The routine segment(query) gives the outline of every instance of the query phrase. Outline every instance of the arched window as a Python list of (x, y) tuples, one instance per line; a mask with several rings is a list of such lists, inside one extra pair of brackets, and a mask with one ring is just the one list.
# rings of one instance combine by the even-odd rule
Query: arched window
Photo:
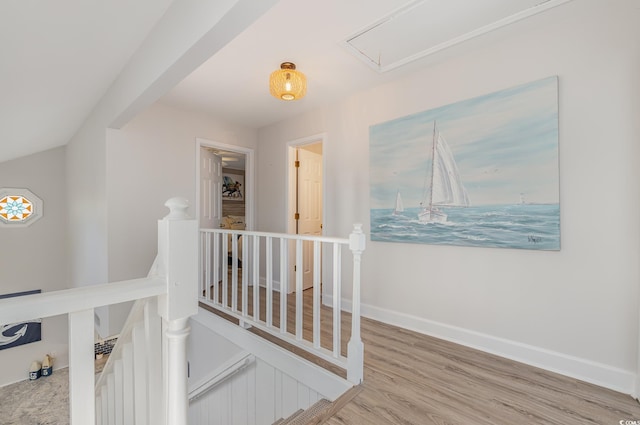
[(0, 226), (29, 226), (42, 217), (43, 210), (42, 205), (42, 200), (30, 191), (26, 189), (6, 188), (0, 189)]

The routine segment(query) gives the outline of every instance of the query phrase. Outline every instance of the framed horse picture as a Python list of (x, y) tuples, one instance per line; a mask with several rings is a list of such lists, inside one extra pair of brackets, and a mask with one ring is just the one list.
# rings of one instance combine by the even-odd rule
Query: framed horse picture
[(222, 193), (222, 199), (232, 201), (244, 201), (244, 176), (240, 174), (235, 174), (223, 172)]

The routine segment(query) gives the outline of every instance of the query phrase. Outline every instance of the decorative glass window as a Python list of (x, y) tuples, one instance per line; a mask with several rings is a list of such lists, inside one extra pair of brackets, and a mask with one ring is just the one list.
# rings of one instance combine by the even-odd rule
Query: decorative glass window
[(0, 226), (26, 226), (30, 225), (39, 219), (42, 215), (42, 200), (30, 191), (26, 189), (2, 188), (0, 191)]

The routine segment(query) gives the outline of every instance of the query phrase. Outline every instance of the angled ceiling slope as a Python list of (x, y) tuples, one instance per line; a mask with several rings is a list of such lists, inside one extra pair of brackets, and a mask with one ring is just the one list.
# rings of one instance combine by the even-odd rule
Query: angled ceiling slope
[(565, 3), (572, 0), (486, 0), (480, 1), (458, 0), (414, 0), (347, 38), (344, 44), (351, 53), (379, 72), (385, 72), (444, 49)]

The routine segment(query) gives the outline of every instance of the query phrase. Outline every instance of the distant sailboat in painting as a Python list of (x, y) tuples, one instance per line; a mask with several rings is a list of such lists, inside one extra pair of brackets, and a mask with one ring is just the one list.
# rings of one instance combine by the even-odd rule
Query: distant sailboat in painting
[(525, 194), (524, 193), (520, 193), (520, 200), (519, 204), (522, 205), (528, 204), (527, 203), (525, 198)]
[(404, 208), (400, 192), (398, 189), (397, 193), (394, 211), (393, 210), (393, 215), (400, 215), (403, 211), (404, 213)]
[(443, 223), (447, 221), (447, 214), (438, 207), (469, 207), (469, 201), (467, 192), (462, 183), (454, 157), (446, 141), (442, 135), (437, 129), (436, 122), (434, 121), (432, 144), (432, 162), (430, 179), (428, 187), (428, 200), (420, 204), (421, 208), (418, 214), (418, 218), (421, 223)]

